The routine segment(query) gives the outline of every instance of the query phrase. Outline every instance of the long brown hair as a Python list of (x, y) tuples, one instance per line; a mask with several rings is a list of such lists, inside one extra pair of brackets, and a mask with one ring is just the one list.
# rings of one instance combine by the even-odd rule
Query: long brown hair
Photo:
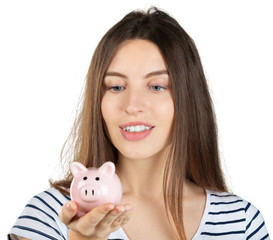
[[(71, 135), (73, 140), (69, 148), (72, 152), (72, 156), (65, 162), (78, 161), (89, 167), (98, 167), (106, 161), (117, 162), (117, 150), (112, 144), (107, 136), (100, 108), (103, 91), (102, 83), (107, 69), (119, 45), (126, 40), (135, 39), (144, 39), (152, 42), (159, 47), (166, 62), (170, 79), (175, 108), (173, 132), (170, 152), (165, 166), (163, 188), (166, 212), (171, 226), (180, 239), (185, 239), (183, 223), (182, 204), (183, 181), (187, 179), (206, 189), (221, 191), (227, 191), (224, 177), (221, 169), (218, 148), (217, 129), (212, 101), (209, 92), (199, 55), (194, 42), (174, 18), (162, 11), (152, 8), (147, 11), (134, 11), (128, 14), (108, 31), (100, 41), (94, 53), (87, 76), (83, 103)], [(62, 191), (69, 188), (72, 178), (68, 169), (62, 181), (51, 181), (52, 186)]]

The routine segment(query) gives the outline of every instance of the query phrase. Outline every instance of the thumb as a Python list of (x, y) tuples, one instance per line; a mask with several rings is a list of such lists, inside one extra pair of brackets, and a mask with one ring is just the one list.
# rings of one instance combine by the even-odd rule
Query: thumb
[(77, 206), (75, 202), (74, 201), (70, 201), (64, 205), (63, 206), (60, 210), (59, 215), (60, 220), (66, 225), (69, 225), (70, 223), (77, 213)]

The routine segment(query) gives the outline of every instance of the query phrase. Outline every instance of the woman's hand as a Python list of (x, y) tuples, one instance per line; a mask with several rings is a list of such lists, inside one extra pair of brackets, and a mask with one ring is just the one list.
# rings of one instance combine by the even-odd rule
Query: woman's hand
[(128, 204), (119, 205), (115, 207), (113, 204), (105, 204), (97, 207), (93, 209), (89, 212), (83, 216), (79, 218), (74, 220), (77, 212), (77, 206), (75, 202), (71, 201), (64, 205), (60, 211), (59, 216), (62, 222), (70, 229), (69, 240), (75, 239), (80, 240), (80, 239), (97, 240), (106, 240), (110, 234), (110, 233), (115, 231), (123, 225), (127, 223), (130, 218), (132, 211), (132, 206)]

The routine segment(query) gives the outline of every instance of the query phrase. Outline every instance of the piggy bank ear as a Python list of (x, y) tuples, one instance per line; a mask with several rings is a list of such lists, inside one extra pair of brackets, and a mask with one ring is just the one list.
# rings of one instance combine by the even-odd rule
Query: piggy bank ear
[(70, 169), (72, 173), (72, 174), (74, 177), (80, 172), (87, 171), (87, 168), (82, 164), (78, 162), (72, 162), (70, 165)]
[(99, 169), (99, 171), (106, 175), (110, 177), (114, 175), (115, 171), (115, 167), (114, 163), (110, 162), (105, 162)]

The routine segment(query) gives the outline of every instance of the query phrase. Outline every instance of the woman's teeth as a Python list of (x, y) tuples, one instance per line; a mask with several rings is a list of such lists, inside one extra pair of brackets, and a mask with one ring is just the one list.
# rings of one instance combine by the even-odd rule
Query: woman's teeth
[(128, 126), (122, 129), (125, 131), (130, 132), (142, 132), (150, 129), (153, 127), (149, 127), (144, 125), (138, 125), (136, 126)]

